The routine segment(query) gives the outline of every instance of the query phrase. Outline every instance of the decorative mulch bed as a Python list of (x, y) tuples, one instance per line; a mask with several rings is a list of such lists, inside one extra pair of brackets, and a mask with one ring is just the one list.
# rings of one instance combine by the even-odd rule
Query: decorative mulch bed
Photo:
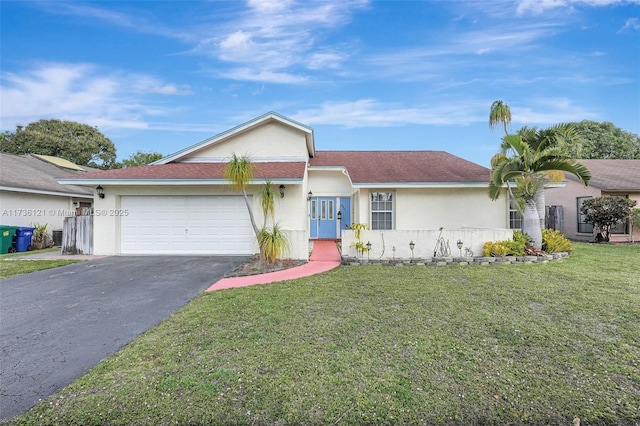
[(254, 255), (242, 264), (225, 274), (225, 277), (234, 277), (255, 275), (283, 270), (302, 265), (308, 262), (305, 260), (287, 259), (281, 260), (271, 264), (263, 264), (260, 260), (259, 255)]

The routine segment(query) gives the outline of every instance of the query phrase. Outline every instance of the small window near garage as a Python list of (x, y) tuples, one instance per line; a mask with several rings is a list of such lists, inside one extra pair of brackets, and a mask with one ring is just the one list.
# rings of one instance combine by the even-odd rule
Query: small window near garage
[(371, 192), (371, 230), (389, 230), (394, 229), (393, 193), (389, 192)]
[(585, 215), (581, 211), (584, 202), (593, 197), (577, 197), (577, 233), (586, 233), (593, 234), (593, 224), (587, 223), (585, 221)]

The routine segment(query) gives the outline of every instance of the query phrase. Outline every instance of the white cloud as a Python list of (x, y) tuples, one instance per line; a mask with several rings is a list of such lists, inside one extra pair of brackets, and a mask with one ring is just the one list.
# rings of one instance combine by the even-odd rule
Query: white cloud
[(234, 80), (268, 83), (287, 84), (300, 84), (308, 82), (308, 77), (282, 72), (255, 69), (246, 67), (247, 68), (237, 68), (219, 74), (223, 77)]
[[(212, 55), (225, 62), (230, 63), (242, 69), (247, 68), (252, 70), (245, 75), (254, 76), (264, 72), (268, 73), (283, 74), (283, 69), (295, 67), (312, 70), (316, 70), (339, 67), (347, 54), (340, 51), (342, 47), (322, 45), (324, 35), (336, 28), (348, 23), (354, 10), (366, 5), (367, 1), (325, 1), (321, 2), (265, 1), (256, 0), (248, 2), (249, 10), (236, 20), (225, 24), (224, 28), (217, 27), (209, 30), (217, 33), (213, 36), (202, 37), (202, 41), (194, 48), (193, 53)], [(302, 81), (298, 78), (289, 80), (294, 83)], [(242, 75), (234, 72), (236, 79)]]
[(598, 120), (600, 115), (596, 112), (577, 104), (573, 100), (566, 98), (533, 98), (527, 100), (528, 107), (512, 106), (511, 109), (513, 118), (511, 122), (531, 126), (543, 126), (552, 125), (558, 123), (588, 120)]
[(486, 119), (485, 114), (480, 115), (480, 106), (485, 109), (487, 105), (464, 101), (436, 104), (428, 106), (407, 107), (392, 103), (386, 103), (371, 99), (361, 99), (356, 101), (336, 102), (326, 102), (316, 109), (301, 110), (294, 114), (292, 118), (311, 125), (315, 124), (332, 125), (350, 128), (367, 127), (381, 127), (398, 126), (410, 124), (431, 125), (466, 125)]
[(3, 130), (12, 130), (18, 124), (26, 124), (44, 118), (55, 118), (72, 120), (103, 127), (124, 128), (147, 128), (145, 117), (166, 114), (167, 112), (155, 106), (144, 97), (152, 95), (181, 95), (189, 93), (188, 87), (179, 87), (146, 75), (128, 74), (118, 71), (105, 72), (90, 64), (45, 63), (23, 72), (2, 72), (0, 82), (0, 115), (2, 119), (0, 126)]
[(626, 21), (624, 25), (619, 31), (620, 34), (620, 32), (624, 32), (628, 30), (640, 30), (640, 22), (638, 18), (631, 18)]
[(599, 7), (615, 5), (634, 4), (640, 4), (640, 0), (518, 0), (517, 13), (520, 15), (529, 12), (535, 14), (539, 14), (551, 9), (564, 7), (565, 8), (571, 8), (574, 6), (582, 6)]
[[(347, 128), (374, 127), (385, 127), (411, 125), (466, 126), (477, 124), (486, 124), (488, 130), (488, 111), (492, 101), (484, 99), (469, 99), (457, 101), (434, 101), (428, 105), (407, 106), (371, 99), (361, 99), (353, 101), (343, 101), (325, 102), (317, 108), (301, 110), (290, 116), (294, 119), (309, 125), (333, 125)], [(547, 126), (562, 122), (580, 121), (586, 119), (598, 120), (599, 116), (597, 112), (584, 108), (569, 98), (539, 98), (537, 99), (527, 99), (527, 106), (510, 105), (513, 116), (512, 124), (516, 127), (525, 126)]]

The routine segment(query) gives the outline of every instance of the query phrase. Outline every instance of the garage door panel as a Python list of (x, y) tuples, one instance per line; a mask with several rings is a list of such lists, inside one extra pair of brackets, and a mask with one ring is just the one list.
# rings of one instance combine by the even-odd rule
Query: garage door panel
[(126, 254), (252, 254), (254, 250), (254, 237), (245, 203), (242, 197), (232, 196), (123, 196), (121, 200), (122, 209), (128, 209), (129, 215), (121, 218), (121, 253)]

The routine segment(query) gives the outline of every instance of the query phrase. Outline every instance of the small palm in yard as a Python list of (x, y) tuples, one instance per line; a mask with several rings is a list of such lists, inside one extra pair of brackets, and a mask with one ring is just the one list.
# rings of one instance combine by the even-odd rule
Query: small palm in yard
[(288, 241), (285, 234), (281, 230), (280, 226), (276, 223), (270, 229), (264, 228), (261, 230), (258, 236), (258, 244), (260, 249), (262, 260), (270, 264), (274, 263), (285, 255), (288, 245)]

